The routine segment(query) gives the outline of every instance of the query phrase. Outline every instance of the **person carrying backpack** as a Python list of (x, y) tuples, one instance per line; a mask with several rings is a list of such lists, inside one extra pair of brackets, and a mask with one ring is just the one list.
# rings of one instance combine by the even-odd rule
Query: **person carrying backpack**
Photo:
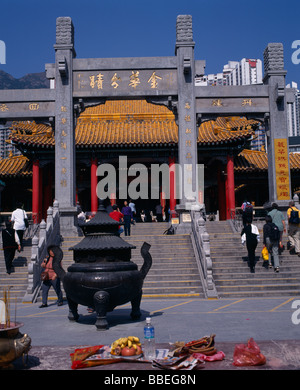
[(293, 251), (300, 256), (300, 216), (299, 211), (295, 206), (294, 200), (289, 202), (289, 207), (287, 211), (288, 225), (288, 239), (291, 245), (290, 248), (291, 255)]
[(253, 224), (252, 223), (252, 219), (250, 216), (246, 221), (246, 225), (243, 229), (241, 233), (241, 239), (243, 246), (246, 242), (247, 252), (248, 250), (248, 256), (250, 271), (251, 273), (255, 273), (255, 251), (260, 238), (258, 228)]
[[(272, 222), (272, 217), (268, 214), (265, 219), (266, 223), (263, 227), (263, 242), (264, 244), (267, 248), (269, 252), (273, 257), (274, 265), (274, 270), (275, 272), (279, 272), (279, 251), (278, 253), (279, 248), (280, 232), (277, 225), (276, 224)], [(269, 262), (269, 267), (272, 268), (272, 264), (270, 259)]]
[(277, 224), (280, 233), (279, 246), (279, 252), (283, 251), (284, 247), (282, 243), (282, 240), (283, 234), (286, 230), (285, 226), (285, 222), (283, 214), (279, 209), (278, 205), (275, 203), (272, 204), (272, 210), (267, 214), (271, 216), (273, 224), (274, 222), (276, 226)]
[(246, 200), (245, 200), (241, 207), (242, 211), (242, 217), (244, 229), (246, 227), (247, 223), (247, 221), (251, 220), (252, 223), (253, 217), (253, 207), (251, 203)]

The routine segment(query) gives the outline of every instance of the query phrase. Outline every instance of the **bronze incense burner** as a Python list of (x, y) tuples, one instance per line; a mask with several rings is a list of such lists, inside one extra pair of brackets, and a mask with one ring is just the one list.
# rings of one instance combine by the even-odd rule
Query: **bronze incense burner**
[(136, 264), (131, 261), (131, 250), (137, 248), (123, 240), (118, 234), (118, 230), (121, 223), (110, 218), (101, 200), (100, 205), (96, 214), (90, 221), (79, 224), (85, 236), (80, 243), (70, 248), (74, 253), (74, 262), (65, 273), (62, 268), (57, 267), (56, 272), (62, 279), (69, 306), (69, 320), (74, 321), (79, 320), (78, 309), (78, 304), (94, 308), (97, 314), (96, 326), (97, 330), (104, 330), (108, 328), (108, 323), (106, 317), (107, 312), (113, 311), (116, 306), (131, 302), (132, 309), (131, 317), (134, 321), (141, 317), (140, 306), (143, 282), (152, 264), (152, 259), (149, 253), (150, 245), (145, 242), (140, 250), (144, 261), (143, 265), (139, 271)]

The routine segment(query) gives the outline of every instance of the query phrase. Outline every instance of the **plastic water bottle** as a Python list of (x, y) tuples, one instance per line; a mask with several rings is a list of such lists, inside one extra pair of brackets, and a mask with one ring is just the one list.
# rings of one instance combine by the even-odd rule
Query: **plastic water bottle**
[(144, 350), (143, 350), (145, 358), (148, 360), (152, 360), (155, 359), (156, 355), (155, 342), (155, 332), (154, 327), (151, 323), (151, 319), (152, 318), (148, 317), (146, 319), (146, 323), (144, 327)]

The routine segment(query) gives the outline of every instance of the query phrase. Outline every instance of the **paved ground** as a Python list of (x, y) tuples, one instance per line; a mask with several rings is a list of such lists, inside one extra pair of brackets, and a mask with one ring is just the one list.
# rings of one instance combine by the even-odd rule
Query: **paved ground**
[[(146, 316), (151, 316), (155, 327), (157, 343), (166, 346), (170, 343), (177, 341), (190, 341), (211, 334), (215, 334), (216, 349), (225, 351), (226, 358), (222, 363), (208, 363), (204, 369), (233, 370), (232, 362), (234, 346), (239, 343), (246, 343), (249, 338), (253, 337), (267, 357), (267, 365), (256, 369), (300, 369), (300, 297), (221, 299), (216, 300), (192, 299), (144, 299), (141, 304), (142, 316), (140, 321), (132, 322), (129, 318), (131, 308), (129, 303), (119, 307), (107, 315), (110, 327), (107, 331), (97, 331), (94, 324), (95, 320), (95, 314), (88, 314), (85, 307), (79, 307), (80, 318), (78, 323), (72, 323), (67, 319), (68, 309), (67, 303), (60, 307), (48, 301), (49, 307), (40, 309), (38, 304), (18, 304), (16, 308), (11, 305), (11, 321), (16, 313), (16, 320), (25, 324), (19, 329), (23, 333), (27, 333), (32, 339), (32, 349), (30, 350), (27, 370), (44, 370), (49, 369), (70, 370), (71, 363), (69, 354), (77, 347), (104, 344), (109, 344), (120, 337), (134, 335), (143, 338), (143, 327)], [(130, 363), (118, 364), (96, 368), (108, 370), (139, 369), (148, 370), (152, 368), (148, 365), (143, 364), (136, 367)], [(15, 368), (24, 368), (19, 360), (15, 364)]]

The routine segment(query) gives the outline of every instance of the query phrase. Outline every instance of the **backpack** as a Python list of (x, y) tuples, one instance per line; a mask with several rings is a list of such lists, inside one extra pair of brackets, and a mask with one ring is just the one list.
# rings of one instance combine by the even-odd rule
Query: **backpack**
[(299, 224), (300, 220), (299, 219), (299, 210), (295, 210), (291, 209), (291, 211), (289, 219), (289, 223), (294, 224)]
[(252, 204), (251, 204), (248, 202), (247, 202), (244, 208), (243, 212), (247, 214), (252, 214), (253, 210), (253, 208)]
[(175, 234), (175, 230), (173, 226), (172, 225), (162, 234), (167, 235), (171, 235)]
[(270, 240), (273, 241), (278, 241), (280, 238), (280, 232), (278, 228), (278, 226), (273, 223), (271, 223), (270, 226), (271, 227), (270, 232)]

